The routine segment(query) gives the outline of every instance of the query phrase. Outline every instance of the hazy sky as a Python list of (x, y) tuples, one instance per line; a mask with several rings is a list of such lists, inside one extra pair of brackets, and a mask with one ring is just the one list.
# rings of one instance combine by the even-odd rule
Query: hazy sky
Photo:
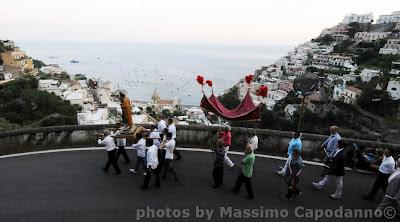
[(178, 43), (257, 44), (267, 45), (274, 44), (295, 44), (303, 42), (319, 34), (322, 29), (340, 22), (346, 13), (357, 13), (374, 12), (375, 21), (379, 14), (387, 14), (395, 10), (400, 10), (400, 0), (272, 0), (128, 0), (0, 0), (1, 11), (0, 30), (0, 38), (6, 38), (18, 40), (85, 41), (116, 42), (159, 42)]

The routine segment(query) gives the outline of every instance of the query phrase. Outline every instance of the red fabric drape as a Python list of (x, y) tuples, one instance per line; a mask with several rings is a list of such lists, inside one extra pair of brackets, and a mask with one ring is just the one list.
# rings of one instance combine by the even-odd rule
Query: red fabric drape
[(201, 102), (201, 107), (206, 110), (210, 111), (214, 113), (222, 118), (229, 120), (260, 120), (260, 105), (256, 107), (252, 100), (250, 95), (248, 91), (242, 102), (234, 109), (230, 110), (224, 107), (217, 97), (213, 94), (208, 98), (204, 95)]

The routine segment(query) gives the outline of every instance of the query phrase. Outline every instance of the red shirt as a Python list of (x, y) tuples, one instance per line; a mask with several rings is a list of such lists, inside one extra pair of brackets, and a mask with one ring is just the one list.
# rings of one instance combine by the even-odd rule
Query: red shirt
[(223, 131), (219, 133), (219, 138), (222, 138), (224, 142), (224, 146), (230, 146), (231, 144), (231, 132), (229, 131)]

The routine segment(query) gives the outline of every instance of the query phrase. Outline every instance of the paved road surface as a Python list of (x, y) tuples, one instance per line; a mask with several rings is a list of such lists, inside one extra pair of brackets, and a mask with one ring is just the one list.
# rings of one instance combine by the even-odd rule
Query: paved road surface
[[(379, 194), (375, 202), (369, 202), (361, 199), (361, 195), (369, 190), (374, 179), (372, 175), (348, 172), (344, 180), (344, 195), (342, 200), (331, 200), (328, 195), (334, 191), (333, 183), (323, 191), (316, 191), (311, 187), (311, 183), (319, 174), (322, 168), (308, 165), (304, 168), (300, 186), (303, 192), (301, 197), (293, 201), (285, 201), (280, 198), (287, 190), (282, 178), (274, 174), (278, 165), (283, 165), (282, 161), (260, 158), (256, 159), (255, 171), (253, 181), (253, 186), (256, 196), (256, 200), (248, 200), (244, 198), (245, 190), (243, 186), (240, 195), (235, 195), (229, 191), (239, 172), (238, 167), (233, 171), (225, 171), (224, 186), (219, 189), (212, 189), (211, 171), (212, 153), (182, 151), (183, 159), (177, 162), (177, 170), (181, 180), (181, 184), (177, 185), (172, 184), (171, 177), (166, 181), (162, 181), (161, 190), (153, 187), (145, 191), (138, 189), (144, 178), (140, 175), (133, 175), (128, 172), (129, 165), (120, 164), (124, 174), (118, 176), (114, 175), (112, 167), (107, 175), (100, 168), (106, 159), (106, 151), (83, 151), (52, 153), (33, 155), (0, 159), (1, 174), (0, 179), (0, 222), (15, 221), (114, 221), (134, 221), (149, 207), (148, 213), (165, 217), (161, 219), (151, 218), (145, 218), (140, 221), (167, 221), (171, 220), (192, 221), (196, 220), (196, 207), (215, 210), (210, 221), (233, 221), (228, 215), (221, 215), (225, 210), (234, 209), (250, 209), (264, 212), (264, 217), (274, 217), (277, 213), (285, 218), (269, 220), (270, 221), (316, 221), (311, 218), (295, 218), (295, 212), (297, 208), (299, 214), (305, 216), (305, 209), (327, 209), (350, 208), (374, 209), (383, 195)], [(179, 216), (179, 213), (190, 218), (165, 218), (169, 207), (175, 211), (170, 216)], [(343, 221), (343, 219), (322, 218), (318, 221)], [(232, 160), (239, 164), (241, 156), (231, 155)], [(265, 220), (252, 218), (239, 218), (238, 221)], [(345, 221), (373, 221), (370, 219), (349, 219)], [(130, 150), (129, 155), (134, 159), (136, 151)], [(153, 213), (151, 209), (159, 210)], [(198, 218), (200, 222), (206, 220)]]

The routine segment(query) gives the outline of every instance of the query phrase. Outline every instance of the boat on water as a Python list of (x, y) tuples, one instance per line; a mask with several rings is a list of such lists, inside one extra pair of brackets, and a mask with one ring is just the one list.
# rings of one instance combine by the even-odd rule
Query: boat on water
[(77, 60), (72, 60), (69, 62), (74, 63), (79, 63), (79, 61)]
[(49, 56), (50, 59), (58, 59), (60, 57), (54, 56)]

